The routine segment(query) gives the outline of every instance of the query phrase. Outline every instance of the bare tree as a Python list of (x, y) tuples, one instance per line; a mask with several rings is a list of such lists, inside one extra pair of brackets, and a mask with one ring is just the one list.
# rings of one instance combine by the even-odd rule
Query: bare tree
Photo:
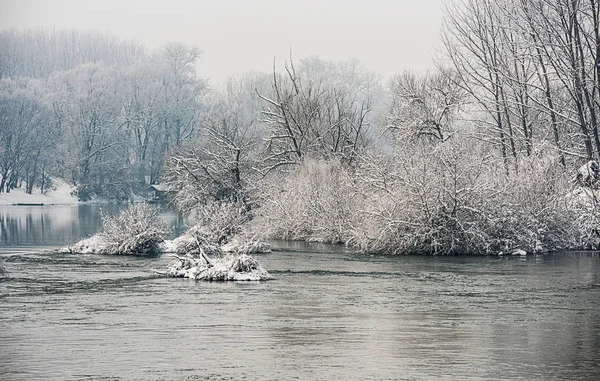
[[(566, 156), (577, 159), (583, 156), (587, 160), (600, 155), (600, 136), (598, 130), (600, 103), (598, 59), (600, 50), (599, 25), (600, 6), (596, 0), (503, 0), (497, 3), (486, 0), (470, 0), (463, 2), (453, 2), (448, 7), (444, 33), (447, 61), (451, 63), (460, 75), (465, 88), (489, 118), (477, 121), (479, 125), (488, 124), (499, 138), (492, 140), (500, 149), (506, 165), (511, 152), (516, 166), (522, 155), (531, 156), (537, 142), (542, 145), (550, 141), (559, 153), (559, 162), (566, 167)], [(480, 138), (487, 139), (488, 135), (484, 134)]]
[(352, 163), (358, 150), (367, 144), (368, 117), (371, 110), (371, 101), (368, 91), (364, 97), (358, 97), (360, 89), (353, 86), (345, 86), (329, 82), (324, 78), (314, 78), (301, 74), (303, 70), (296, 71), (294, 64), (290, 59), (290, 63), (285, 65), (286, 74), (282, 76), (277, 74), (274, 67), (272, 86), (272, 96), (258, 94), (265, 102), (262, 121), (269, 127), (269, 134), (265, 140), (266, 146), (266, 153), (260, 170), (264, 175), (281, 166), (299, 164), (306, 156), (326, 157), (338, 157), (346, 163)]
[(177, 147), (168, 157), (162, 182), (173, 192), (176, 205), (184, 212), (188, 212), (199, 206), (212, 202), (228, 202), (248, 204), (248, 187), (252, 186), (255, 173), (254, 168), (256, 163), (261, 133), (258, 116), (260, 112), (258, 97), (254, 90), (256, 86), (254, 78), (248, 77), (237, 80), (230, 80), (224, 90), (213, 98), (204, 114), (200, 119), (201, 132), (197, 140)]
[(392, 99), (391, 108), (386, 119), (386, 129), (390, 131), (401, 140), (415, 140), (423, 138), (436, 142), (442, 142), (448, 139), (453, 133), (455, 119), (465, 100), (465, 93), (462, 87), (458, 84), (459, 80), (454, 73), (446, 72), (428, 73), (422, 76), (409, 72), (405, 72), (393, 78), (390, 85)]
[[(36, 167), (40, 161), (42, 153), (48, 148), (46, 137), (48, 132), (43, 130), (45, 109), (39, 97), (34, 93), (32, 84), (24, 79), (17, 80), (5, 79), (0, 79), (0, 192), (8, 192), (16, 187), (19, 181), (25, 177), (24, 170), (28, 172), (31, 166)], [(33, 184), (28, 184), (27, 190), (30, 194)], [(34, 175), (26, 177), (31, 181), (35, 180)]]

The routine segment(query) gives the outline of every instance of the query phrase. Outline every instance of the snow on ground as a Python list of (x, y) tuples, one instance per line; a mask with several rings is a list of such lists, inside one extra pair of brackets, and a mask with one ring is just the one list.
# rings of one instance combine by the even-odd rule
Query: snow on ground
[(63, 253), (69, 253), (88, 254), (97, 253), (101, 252), (106, 245), (101, 235), (97, 234), (90, 237), (86, 238), (71, 246), (62, 248), (57, 251)]
[(54, 189), (49, 190), (44, 194), (40, 194), (39, 188), (34, 188), (32, 195), (25, 193), (25, 187), (14, 189), (9, 193), (0, 193), (0, 205), (33, 204), (56, 205), (66, 205), (79, 203), (76, 196), (71, 195), (71, 191), (75, 188), (74, 187), (61, 180), (53, 179)]
[(199, 280), (212, 281), (254, 281), (271, 280), (273, 278), (263, 266), (254, 257), (244, 254), (229, 254), (223, 257), (211, 259), (203, 255), (198, 257), (186, 256), (180, 256), (173, 254), (174, 259), (168, 266), (166, 271), (153, 270), (156, 274), (171, 277), (187, 278)]

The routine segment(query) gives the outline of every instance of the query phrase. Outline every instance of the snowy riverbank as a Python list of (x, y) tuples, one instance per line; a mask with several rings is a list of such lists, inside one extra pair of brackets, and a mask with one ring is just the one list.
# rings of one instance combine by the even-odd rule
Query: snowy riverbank
[(54, 187), (43, 194), (41, 194), (39, 188), (34, 188), (32, 194), (27, 194), (24, 187), (22, 188), (15, 188), (9, 193), (0, 193), (0, 205), (36, 204), (53, 205), (69, 205), (82, 203), (76, 198), (78, 197), (71, 194), (74, 189), (74, 187), (61, 180), (53, 179)]

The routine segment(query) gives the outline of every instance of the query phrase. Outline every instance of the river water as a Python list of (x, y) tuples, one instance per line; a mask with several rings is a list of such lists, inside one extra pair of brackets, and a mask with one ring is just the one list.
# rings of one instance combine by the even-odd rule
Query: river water
[[(97, 206), (54, 207), (0, 207), (0, 259), (12, 274), (8, 280), (0, 281), (0, 380), (74, 379), (99, 380), (280, 380), (445, 379), (600, 380), (600, 257), (594, 253), (567, 253), (523, 258), (471, 257), (389, 257), (360, 255), (338, 246), (274, 242), (275, 252), (256, 256), (277, 279), (273, 281), (250, 283), (207, 283), (154, 277), (150, 269), (165, 267), (168, 257), (141, 258), (91, 255), (52, 254), (45, 250), (70, 243), (97, 230), (99, 221)], [(167, 214), (163, 215), (177, 229), (178, 220)]]

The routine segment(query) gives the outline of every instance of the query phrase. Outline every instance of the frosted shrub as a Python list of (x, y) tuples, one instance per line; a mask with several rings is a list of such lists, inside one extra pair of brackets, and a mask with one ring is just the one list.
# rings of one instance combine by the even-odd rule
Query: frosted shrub
[(359, 186), (365, 195), (359, 217), (354, 224), (355, 228), (351, 242), (363, 251), (393, 254), (454, 254), (460, 252), (476, 252), (485, 247), (486, 238), (478, 227), (485, 215), (483, 200), (487, 190), (482, 178), (484, 159), (474, 160), (453, 148), (441, 145), (434, 150), (416, 151), (393, 157), (382, 156), (368, 158), (359, 169)]
[(582, 249), (596, 250), (600, 250), (600, 201), (598, 191), (587, 187), (574, 189), (568, 196), (568, 204), (572, 211), (574, 228), (571, 230), (575, 233), (573, 239), (574, 243), (574, 247)]
[(116, 216), (102, 215), (102, 230), (99, 234), (99, 238), (103, 245), (100, 253), (111, 254), (151, 254), (160, 252), (160, 245), (163, 241), (168, 231), (164, 224), (160, 220), (158, 210), (145, 204), (133, 204)]
[(228, 242), (234, 236), (240, 233), (244, 224), (252, 217), (246, 205), (241, 202), (211, 202), (198, 206), (194, 211), (194, 219), (197, 225), (206, 236), (207, 239), (221, 245)]
[(577, 247), (577, 238), (576, 216), (573, 209), (569, 207), (566, 198), (571, 186), (565, 173), (558, 163), (558, 157), (554, 154), (534, 151), (532, 156), (520, 161), (518, 172), (514, 171), (508, 176), (504, 176), (500, 173), (490, 174), (485, 181), (493, 185), (493, 189), (497, 191), (491, 195), (488, 204), (488, 216), (482, 229), (486, 230), (495, 252), (517, 248), (530, 252), (535, 252)]
[(166, 271), (153, 270), (158, 274), (170, 277), (189, 278), (197, 280), (212, 281), (254, 281), (269, 280), (273, 279), (266, 269), (253, 257), (245, 254), (229, 254), (219, 258), (211, 259), (205, 256), (196, 257), (188, 256), (182, 257), (177, 255), (173, 255), (174, 259), (169, 264)]
[(212, 239), (212, 235), (203, 226), (198, 225), (191, 228), (182, 235), (174, 240), (175, 250), (176, 254), (183, 254), (198, 257), (203, 254), (211, 256), (221, 256), (223, 252), (219, 245)]
[(267, 234), (263, 232), (257, 232), (249, 231), (246, 227), (241, 233), (235, 236), (232, 240), (222, 247), (223, 251), (230, 253), (247, 254), (247, 255), (261, 253), (267, 253), (271, 252), (271, 248), (268, 242)]
[(289, 173), (280, 173), (270, 178), (264, 189), (258, 225), (264, 228), (273, 239), (302, 240), (335, 243), (345, 242), (349, 237), (349, 228), (348, 223), (350, 214), (355, 210), (354, 200), (354, 192), (349, 174), (337, 160), (305, 160), (302, 164)]
[(594, 161), (591, 161), (581, 166), (575, 177), (575, 187), (566, 197), (567, 204), (573, 215), (573, 221), (575, 226), (572, 230), (577, 234), (573, 238), (576, 248), (596, 250), (600, 249), (600, 198), (599, 183), (598, 164)]
[(530, 252), (560, 248), (573, 238), (573, 225), (570, 221), (570, 213), (563, 200), (565, 181), (555, 158), (551, 156), (534, 158), (520, 164), (520, 171), (507, 176), (502, 164), (476, 150), (477, 146), (457, 145), (453, 140), (429, 149), (417, 149), (392, 157), (372, 157), (362, 163), (358, 171), (358, 186), (365, 196), (357, 219), (353, 221), (354, 230), (350, 243), (364, 251), (394, 254), (492, 254), (520, 249)]
[(272, 278), (265, 268), (252, 256), (243, 254), (239, 255), (228, 255), (216, 261), (213, 266), (209, 267), (204, 271), (199, 272), (195, 279), (215, 281), (229, 281), (233, 280), (244, 281), (268, 280)]

